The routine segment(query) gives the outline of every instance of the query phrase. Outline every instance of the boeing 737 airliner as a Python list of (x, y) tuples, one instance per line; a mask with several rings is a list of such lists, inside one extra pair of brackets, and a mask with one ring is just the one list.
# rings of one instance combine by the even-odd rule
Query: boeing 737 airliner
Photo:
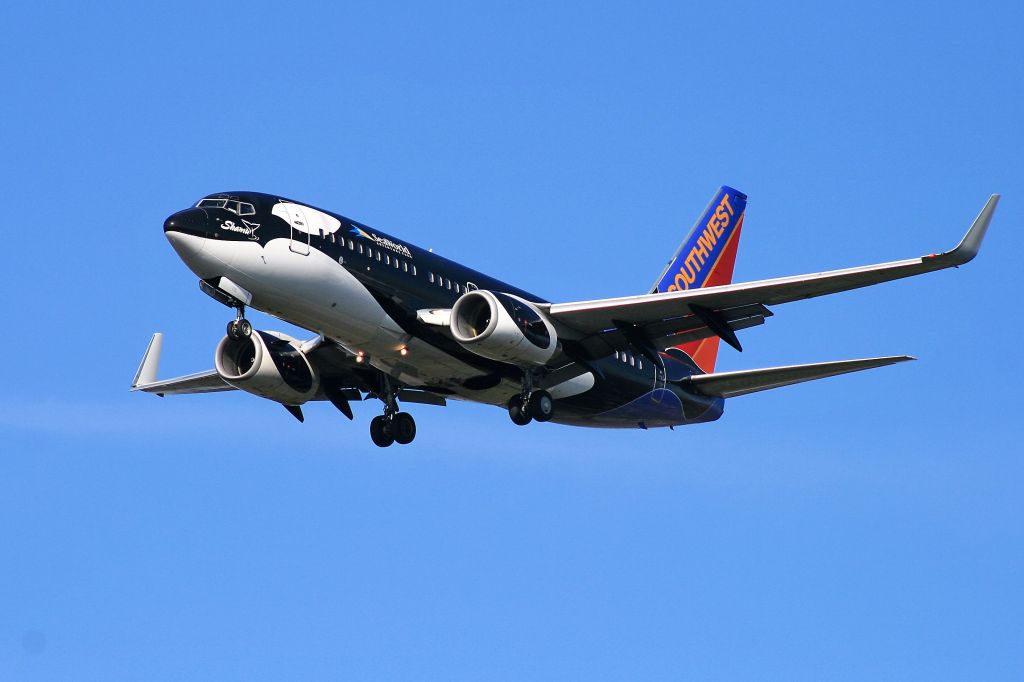
[[(377, 446), (411, 443), (417, 430), (413, 418), (399, 404), (445, 405), (448, 398), (503, 406), (517, 425), (549, 421), (582, 426), (624, 428), (671, 427), (719, 419), (726, 398), (910, 360), (906, 355), (715, 373), (719, 340), (742, 351), (736, 332), (765, 322), (772, 306), (962, 265), (976, 256), (1000, 197), (990, 198), (959, 245), (953, 251), (889, 263), (744, 283), (731, 282), (747, 201), (745, 194), (723, 185), (647, 293), (619, 298), (559, 303), (522, 290), (348, 218), (289, 199), (253, 192), (215, 193), (166, 219), (164, 234), (208, 295), (237, 311), (215, 351), (213, 370), (168, 380), (156, 379), (163, 335), (154, 333), (131, 388), (160, 395), (242, 390), (279, 403), (302, 422), (301, 404), (326, 399), (352, 420), (351, 401), (375, 398), (383, 402), (383, 413), (370, 421), (370, 436)], [(255, 330), (244, 314), (248, 306), (316, 333), (312, 339), (298, 340), (280, 332)]]

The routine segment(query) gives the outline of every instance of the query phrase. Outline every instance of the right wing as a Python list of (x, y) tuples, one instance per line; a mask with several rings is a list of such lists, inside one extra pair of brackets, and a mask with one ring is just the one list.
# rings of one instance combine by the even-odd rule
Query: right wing
[[(560, 337), (579, 342), (592, 356), (610, 351), (621, 344), (622, 330), (642, 332), (647, 338), (661, 342), (662, 347), (674, 346), (684, 341), (716, 334), (737, 347), (733, 330), (762, 323), (771, 313), (765, 307), (849, 290), (966, 264), (977, 255), (1000, 196), (994, 194), (989, 199), (958, 246), (950, 251), (912, 259), (818, 273), (712, 287), (599, 300), (539, 305), (558, 327)], [(673, 334), (687, 334), (691, 336), (674, 338)]]
[(163, 334), (158, 332), (153, 335), (131, 386), (131, 391), (140, 391), (157, 394), (162, 397), (166, 395), (204, 393), (236, 390), (224, 382), (214, 369), (168, 380), (157, 380), (157, 376), (162, 348)]
[[(376, 395), (381, 384), (381, 370), (356, 362), (355, 358), (338, 345), (319, 337), (303, 344), (303, 351), (316, 368), (321, 380), (321, 389), (313, 400), (329, 400), (337, 406), (351, 419), (351, 409), (343, 405), (348, 401), (361, 401), (364, 394)], [(166, 395), (191, 394), (238, 390), (225, 382), (214, 369), (171, 379), (158, 380), (157, 376), (164, 334), (157, 332), (152, 338), (131, 386), (131, 390), (157, 394), (162, 397)], [(399, 401), (406, 402), (443, 406), (447, 403), (444, 397), (428, 390), (402, 386), (398, 394)]]

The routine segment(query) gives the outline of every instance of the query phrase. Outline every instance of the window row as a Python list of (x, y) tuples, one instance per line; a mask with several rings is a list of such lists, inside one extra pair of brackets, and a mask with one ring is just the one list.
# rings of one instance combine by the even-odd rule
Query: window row
[[(320, 229), (320, 237), (331, 242), (347, 246), (348, 250), (373, 258), (382, 263), (416, 276), (418, 273), (417, 266), (382, 249), (366, 245), (361, 242), (355, 242), (352, 238), (347, 239), (332, 232), (326, 235)], [(428, 271), (427, 276), (429, 282), (456, 293), (461, 294), (477, 287), (469, 283), (465, 285), (458, 282), (454, 282), (449, 278), (438, 275)]]
[(614, 355), (617, 360), (642, 370), (643, 366), (642, 358), (636, 356), (630, 352), (622, 351), (615, 351)]
[(428, 275), (428, 281), (431, 283), (435, 283), (440, 287), (454, 292), (458, 294), (462, 294), (466, 291), (470, 290), (470, 286), (451, 281), (449, 278), (429, 272)]
[(387, 251), (357, 242), (350, 238), (346, 240), (344, 237), (338, 236), (333, 232), (325, 236), (321, 229), (320, 236), (333, 243), (337, 243), (346, 246), (349, 250), (376, 260), (386, 265), (413, 275), (418, 275), (417, 266)]

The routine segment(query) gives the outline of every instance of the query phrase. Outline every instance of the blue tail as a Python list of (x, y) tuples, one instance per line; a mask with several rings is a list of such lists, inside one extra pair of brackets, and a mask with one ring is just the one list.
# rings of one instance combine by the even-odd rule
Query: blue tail
[[(735, 243), (738, 239), (747, 200), (746, 195), (728, 186), (722, 186), (708, 205), (652, 288), (651, 293), (666, 292), (730, 283), (736, 252)], [(711, 275), (717, 271), (719, 275), (711, 280)]]

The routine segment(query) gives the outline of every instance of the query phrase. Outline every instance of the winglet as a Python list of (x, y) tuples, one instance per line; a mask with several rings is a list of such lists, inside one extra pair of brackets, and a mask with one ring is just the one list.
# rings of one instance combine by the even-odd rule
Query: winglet
[(957, 266), (970, 262), (978, 253), (1001, 195), (993, 194), (989, 199), (958, 246), (954, 250), (940, 255), (952, 265)]
[(156, 381), (159, 365), (162, 346), (163, 334), (158, 332), (153, 335), (142, 360), (131, 386), (131, 390), (137, 390)]

